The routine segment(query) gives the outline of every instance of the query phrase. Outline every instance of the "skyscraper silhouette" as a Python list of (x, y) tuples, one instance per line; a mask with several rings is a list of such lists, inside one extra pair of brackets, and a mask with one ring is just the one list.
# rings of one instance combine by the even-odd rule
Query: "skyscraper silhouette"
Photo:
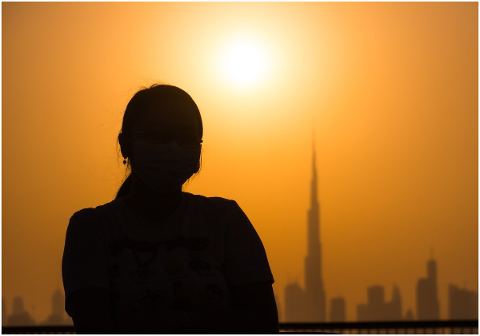
[(284, 290), (285, 296), (285, 320), (288, 322), (305, 322), (306, 307), (305, 302), (305, 293), (302, 289), (297, 282), (286, 285)]
[(455, 320), (470, 319), (474, 320), (478, 318), (478, 293), (469, 290), (460, 288), (456, 285), (450, 284), (448, 288), (448, 296), (449, 300), (448, 307), (449, 319)]
[(57, 288), (52, 296), (52, 309), (51, 313), (46, 320), (39, 324), (46, 325), (54, 326), (61, 325), (70, 325), (74, 323), (69, 316), (65, 317), (65, 313), (64, 304), (65, 300), (63, 292)]
[(436, 261), (432, 259), (427, 262), (427, 278), (420, 278), (417, 283), (416, 293), (417, 305), (417, 320), (439, 320), (439, 303), (437, 289), (437, 278)]
[(337, 298), (332, 298), (330, 302), (330, 317), (329, 321), (332, 322), (345, 322), (346, 320), (346, 310), (345, 299), (342, 297), (335, 297)]
[(24, 310), (24, 303), (22, 297), (17, 296), (13, 298), (12, 314), (8, 316), (7, 325), (12, 326), (28, 326), (35, 325), (35, 321), (28, 312)]
[(367, 304), (359, 304), (357, 307), (357, 317), (358, 321), (395, 321), (402, 320), (402, 309), (400, 292), (398, 287), (394, 285), (392, 292), (392, 298), (390, 302), (386, 302), (384, 296), (384, 287), (379, 285), (374, 285), (367, 289)]
[(392, 298), (387, 308), (389, 320), (393, 321), (396, 320), (401, 320), (403, 319), (402, 306), (402, 302), (399, 288), (395, 285), (394, 285), (392, 293)]
[(322, 277), (322, 265), (320, 235), (320, 208), (317, 196), (317, 185), (316, 156), (315, 149), (313, 146), (312, 167), (311, 194), (310, 201), (310, 208), (308, 211), (308, 223), (307, 238), (308, 244), (307, 255), (305, 258), (305, 294), (306, 312), (305, 321), (318, 322), (322, 322), (326, 321), (326, 300)]
[(7, 312), (6, 307), (5, 300), (2, 296), (2, 326), (7, 326)]
[(285, 286), (285, 320), (289, 322), (326, 322), (326, 301), (325, 292), (323, 287), (322, 272), (320, 234), (320, 208), (317, 195), (317, 178), (315, 149), (313, 146), (312, 165), (312, 175), (311, 186), (310, 207), (307, 213), (307, 255), (305, 258), (305, 288), (303, 289), (296, 283)]
[(410, 309), (408, 309), (405, 315), (405, 318), (403, 318), (407, 321), (412, 321), (414, 320), (414, 316), (412, 310)]

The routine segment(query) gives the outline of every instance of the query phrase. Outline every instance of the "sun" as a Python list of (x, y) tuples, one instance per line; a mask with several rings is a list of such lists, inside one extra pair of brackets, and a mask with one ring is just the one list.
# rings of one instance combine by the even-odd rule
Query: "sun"
[(258, 82), (265, 74), (268, 67), (268, 63), (266, 58), (266, 54), (262, 47), (259, 43), (252, 40), (240, 39), (230, 43), (225, 50), (222, 63), (224, 73), (235, 83), (242, 86), (252, 85)]

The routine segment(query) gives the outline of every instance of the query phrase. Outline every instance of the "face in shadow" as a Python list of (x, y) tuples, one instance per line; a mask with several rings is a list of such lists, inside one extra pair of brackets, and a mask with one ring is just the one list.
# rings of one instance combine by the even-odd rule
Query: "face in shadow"
[(185, 92), (185, 96), (153, 96), (152, 101), (141, 104), (140, 115), (131, 129), (121, 139), (122, 153), (130, 159), (133, 174), (137, 175), (139, 179), (156, 192), (162, 193), (175, 191), (181, 188), (184, 182), (199, 170), (201, 146), (202, 126), (198, 109), (192, 99)]

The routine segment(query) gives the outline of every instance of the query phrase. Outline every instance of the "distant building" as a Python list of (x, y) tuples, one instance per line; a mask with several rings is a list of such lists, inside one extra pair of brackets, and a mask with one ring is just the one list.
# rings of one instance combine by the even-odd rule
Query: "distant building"
[(35, 325), (35, 321), (28, 312), (24, 310), (24, 305), (22, 297), (14, 297), (13, 302), (12, 310), (12, 314), (8, 316), (7, 321), (8, 326), (30, 326)]
[(378, 321), (382, 320), (379, 315), (381, 315), (385, 304), (384, 297), (384, 288), (381, 286), (372, 286), (367, 289), (367, 304), (361, 304), (357, 306), (357, 321)]
[(330, 322), (345, 322), (346, 320), (346, 308), (345, 299), (342, 297), (335, 297), (337, 298), (332, 298), (330, 302), (330, 319), (329, 317)]
[(7, 326), (7, 312), (6, 307), (5, 300), (2, 296), (2, 326)]
[(387, 308), (387, 312), (388, 320), (394, 321), (398, 321), (403, 319), (402, 306), (402, 302), (399, 288), (395, 285), (394, 284), (392, 295), (392, 299), (386, 308)]
[(448, 290), (449, 304), (448, 309), (449, 315), (449, 319), (453, 320), (478, 319), (478, 293), (465, 289), (461, 289), (455, 285), (450, 284)]
[[(307, 229), (307, 254), (305, 258), (305, 287), (304, 291), (298, 284), (289, 284), (285, 289), (285, 297), (290, 298), (285, 300), (285, 318), (287, 322), (326, 322), (326, 297), (323, 285), (322, 272), (322, 255), (320, 239), (320, 207), (317, 196), (317, 178), (315, 149), (313, 150), (312, 167), (311, 193), (310, 198), (310, 208), (307, 214), (308, 218)], [(293, 308), (288, 306), (293, 303)], [(298, 294), (297, 298), (292, 297)], [(298, 302), (303, 302), (300, 306)]]
[(305, 312), (306, 308), (305, 301), (305, 294), (302, 288), (296, 283), (288, 284), (285, 288), (285, 322), (305, 322)]
[(408, 309), (405, 316), (405, 320), (408, 321), (412, 321), (414, 320), (414, 316), (412, 310), (410, 309)]
[(310, 322), (326, 322), (326, 301), (325, 292), (323, 287), (322, 270), (322, 253), (320, 239), (320, 207), (317, 195), (317, 181), (316, 158), (315, 151), (313, 151), (312, 164), (312, 174), (311, 189), (310, 208), (308, 211), (308, 231), (307, 243), (308, 252), (305, 258), (305, 299), (307, 307), (305, 321)]
[(393, 286), (392, 299), (390, 302), (386, 302), (384, 296), (384, 286), (376, 285), (368, 288), (367, 291), (367, 303), (358, 305), (357, 308), (357, 321), (395, 321), (402, 320), (402, 309), (400, 292), (397, 286)]
[(64, 293), (58, 288), (52, 295), (52, 309), (51, 313), (46, 320), (40, 323), (42, 325), (56, 326), (63, 325), (69, 325), (74, 324), (70, 317), (66, 315), (64, 307), (65, 303)]
[(427, 278), (420, 278), (417, 283), (416, 293), (417, 311), (417, 320), (438, 320), (440, 316), (439, 302), (438, 298), (437, 283), (437, 276), (436, 261), (432, 259), (427, 262)]

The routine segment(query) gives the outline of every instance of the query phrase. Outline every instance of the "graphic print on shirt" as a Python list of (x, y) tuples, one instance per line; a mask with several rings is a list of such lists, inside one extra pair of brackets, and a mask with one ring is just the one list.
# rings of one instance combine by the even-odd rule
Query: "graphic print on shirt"
[(191, 259), (187, 266), (196, 272), (199, 273), (203, 271), (210, 271), (210, 264), (201, 259), (200, 254), (196, 252), (192, 252), (191, 251), (190, 256)]
[(132, 276), (143, 280), (154, 275), (155, 275), (156, 272), (152, 271), (149, 266), (151, 264), (155, 261), (157, 252), (155, 250), (154, 254), (149, 257), (144, 261), (142, 262), (139, 257), (136, 250), (132, 249), (132, 254), (135, 261), (138, 266), (138, 269), (132, 272)]
[(177, 309), (191, 309), (192, 307), (190, 300), (194, 295), (194, 293), (192, 290), (184, 288), (183, 283), (179, 281), (174, 281), (172, 284), (173, 290), (173, 294), (174, 298), (173, 299), (172, 308)]
[[(154, 241), (137, 241), (127, 237), (113, 241), (110, 245), (110, 253), (114, 261), (109, 270), (110, 287), (115, 296), (114, 299), (119, 305), (122, 299), (118, 294), (118, 281), (122, 278), (122, 287), (127, 285), (140, 290), (132, 297), (124, 297), (128, 306), (136, 313), (168, 306), (175, 309), (192, 309), (196, 307), (207, 307), (214, 308), (223, 304), (224, 294), (219, 285), (210, 283), (206, 285), (202, 282), (197, 284), (197, 276), (215, 276), (214, 268), (203, 252), (208, 250), (209, 238), (205, 237), (186, 237), (179, 235), (173, 238)], [(126, 258), (129, 262), (123, 266), (122, 260)], [(125, 282), (128, 278), (135, 279), (134, 282)]]
[(170, 240), (166, 240), (165, 243), (167, 252), (170, 252), (176, 248), (179, 247), (192, 251), (205, 251), (207, 248), (209, 239), (206, 237), (196, 237), (186, 238), (180, 234), (176, 239)]
[[(135, 241), (125, 236), (124, 239), (114, 240), (110, 245), (110, 254), (114, 257), (118, 256), (124, 249), (129, 249), (135, 262), (138, 266), (138, 268), (130, 273), (135, 278), (143, 280), (152, 276), (156, 273), (150, 269), (150, 265), (155, 261), (157, 254), (158, 249), (163, 243), (159, 241), (154, 243), (146, 241)], [(151, 255), (142, 261), (138, 253), (151, 253)]]
[(131, 301), (130, 305), (133, 311), (138, 312), (142, 312), (152, 310), (159, 308), (159, 304), (161, 304), (166, 298), (166, 294), (162, 291), (153, 291), (149, 289), (144, 290), (140, 299)]
[[(111, 295), (112, 308), (113, 306), (114, 308), (117, 306), (117, 302), (120, 301), (120, 295), (118, 292), (118, 286), (116, 282), (116, 278), (120, 276), (118, 264), (116, 263), (115, 263), (109, 268), (108, 272), (109, 280), (109, 284)], [(115, 310), (114, 313), (115, 315)]]
[(124, 239), (118, 239), (110, 243), (110, 252), (111, 256), (116, 257), (121, 252), (125, 249), (133, 249), (139, 252), (156, 252), (163, 242), (159, 241), (155, 242), (156, 243), (145, 241), (135, 241), (127, 237), (122, 238)]
[(184, 265), (180, 262), (174, 259), (175, 260), (170, 261), (164, 269), (165, 273), (170, 276), (176, 276), (181, 275), (184, 269)]
[(213, 283), (209, 283), (204, 286), (204, 288), (198, 293), (203, 303), (203, 307), (208, 309), (215, 308), (221, 306), (224, 300), (224, 293), (222, 289), (218, 284)]

